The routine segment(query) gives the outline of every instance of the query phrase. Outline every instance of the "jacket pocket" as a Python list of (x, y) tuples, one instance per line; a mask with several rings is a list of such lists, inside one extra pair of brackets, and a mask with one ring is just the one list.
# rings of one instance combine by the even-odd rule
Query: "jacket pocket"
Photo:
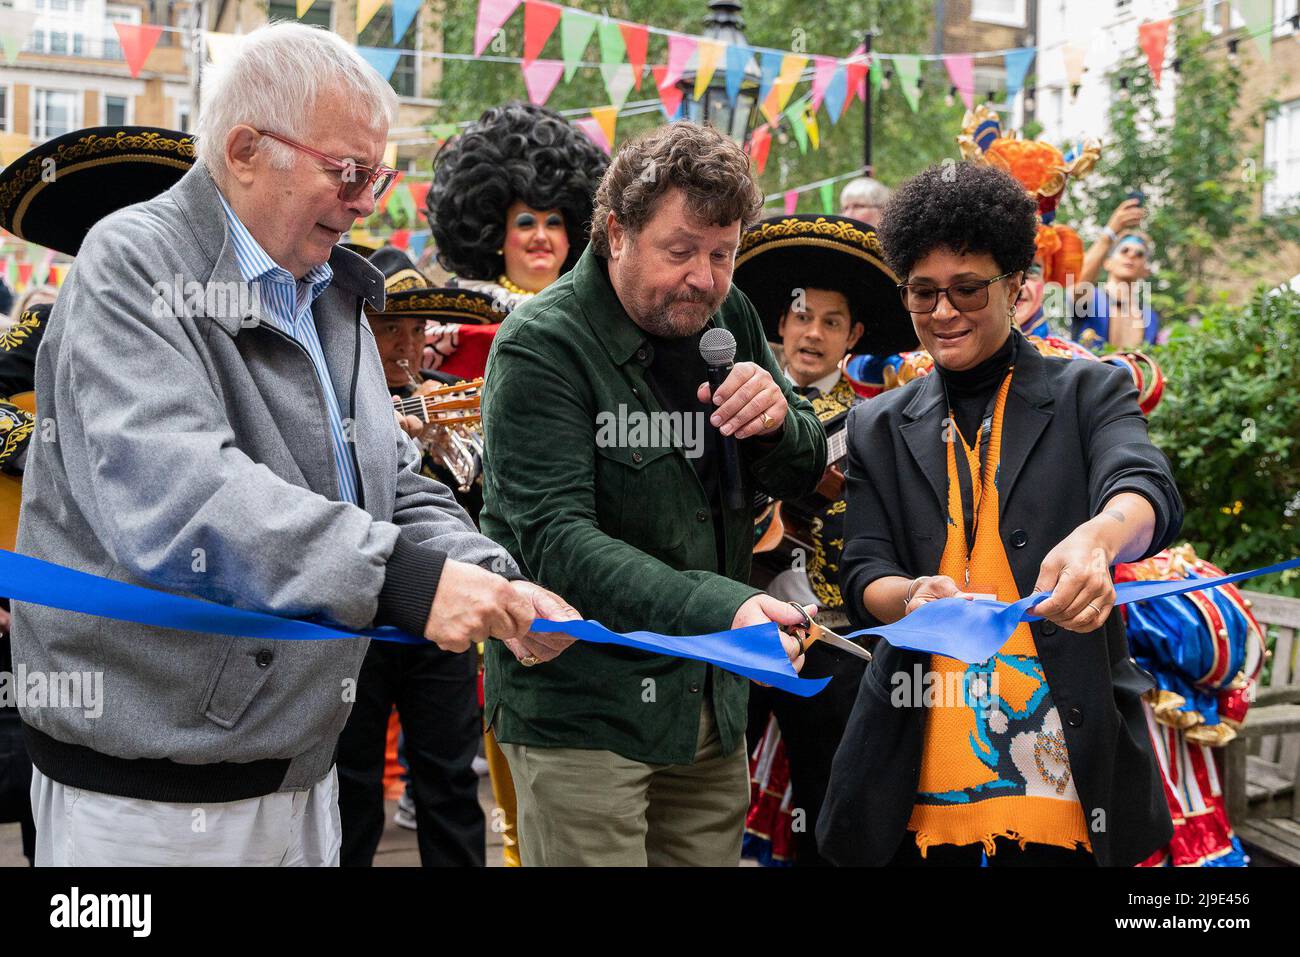
[(599, 515), (602, 525), (610, 534), (646, 551), (662, 555), (681, 546), (686, 536), (686, 523), (682, 521), (680, 500), (665, 500), (667, 490), (681, 487), (681, 475), (675, 449), (668, 445), (633, 447), (626, 445), (597, 445), (597, 502), (617, 509), (617, 528), (605, 526), (606, 515)]
[(274, 660), (274, 653), (271, 649), (245, 639), (231, 639), (220, 667), (208, 684), (202, 707), (203, 716), (225, 729), (232, 729), (270, 676)]

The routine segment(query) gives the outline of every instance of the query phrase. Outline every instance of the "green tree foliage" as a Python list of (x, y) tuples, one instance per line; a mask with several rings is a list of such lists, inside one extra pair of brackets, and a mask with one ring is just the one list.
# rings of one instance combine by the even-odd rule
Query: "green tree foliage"
[[(1267, 565), (1300, 554), (1300, 294), (1259, 292), (1243, 307), (1218, 302), (1208, 307), (1197, 325), (1180, 324), (1156, 356), (1168, 379), (1163, 400), (1150, 416), (1151, 437), (1170, 457), (1186, 510), (1182, 538), (1191, 541), (1199, 554), (1232, 571)], [(1249, 587), (1300, 596), (1300, 576), (1293, 572), (1252, 581)]]
[[(920, 52), (927, 49), (933, 24), (933, 5), (915, 0), (826, 0), (812, 5), (803, 0), (768, 0), (744, 4), (745, 33), (751, 44), (776, 49), (845, 57), (861, 43), (866, 29), (876, 27), (875, 48), (888, 52)], [(957, 154), (954, 143), (964, 106), (944, 103), (949, 82), (940, 62), (925, 63), (919, 110), (913, 114), (896, 85), (873, 96), (873, 157), (878, 178), (891, 185), (942, 157)], [(863, 104), (857, 99), (833, 125), (824, 108), (817, 113), (822, 147), (802, 153), (787, 127), (774, 139), (761, 183), (766, 193), (773, 193), (854, 170), (863, 164)], [(442, 80), (432, 92), (441, 102), (438, 121), (471, 119), (490, 106), (526, 95), (518, 64), (444, 61)], [(567, 0), (566, 5), (624, 20), (700, 35), (708, 9), (705, 0)], [(478, 0), (432, 0), (442, 19), (445, 51), (471, 54)], [(547, 105), (561, 110), (603, 105), (608, 99), (598, 69), (580, 69), (568, 85), (561, 80)], [(619, 117), (616, 144), (665, 120), (657, 106), (642, 114)], [(506, 23), (499, 54), (521, 56), (523, 41), (523, 8)], [(666, 37), (650, 34), (648, 63), (666, 63)], [(639, 91), (634, 90), (627, 102), (658, 101), (652, 78), (647, 74)], [(820, 199), (816, 190), (801, 195), (800, 212), (820, 212)], [(541, 54), (546, 59), (561, 59), (559, 27)], [(809, 82), (797, 87), (791, 102), (808, 93)], [(598, 47), (594, 39), (585, 59), (596, 62)]]

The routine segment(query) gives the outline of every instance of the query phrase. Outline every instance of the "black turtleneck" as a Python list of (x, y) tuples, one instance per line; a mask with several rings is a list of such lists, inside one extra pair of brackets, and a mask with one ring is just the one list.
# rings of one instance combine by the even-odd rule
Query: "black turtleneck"
[(942, 378), (958, 429), (972, 447), (977, 440), (979, 424), (991, 398), (997, 391), (1014, 360), (1018, 337), (1011, 332), (995, 353), (971, 368), (959, 371), (948, 370), (936, 364), (936, 369)]

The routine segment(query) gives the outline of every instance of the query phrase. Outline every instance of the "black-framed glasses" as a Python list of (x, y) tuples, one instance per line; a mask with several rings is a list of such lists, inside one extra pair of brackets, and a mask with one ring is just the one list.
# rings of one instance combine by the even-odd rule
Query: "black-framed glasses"
[(985, 280), (967, 280), (942, 288), (927, 284), (905, 283), (897, 285), (906, 310), (917, 315), (932, 313), (937, 307), (940, 293), (946, 295), (953, 309), (959, 312), (972, 312), (986, 307), (989, 299), (989, 287), (994, 283), (1014, 275), (1018, 270), (1013, 271)]

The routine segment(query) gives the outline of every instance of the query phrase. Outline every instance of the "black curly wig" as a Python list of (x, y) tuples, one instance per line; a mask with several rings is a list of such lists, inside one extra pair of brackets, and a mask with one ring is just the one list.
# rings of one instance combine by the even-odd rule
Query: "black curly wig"
[(1034, 259), (1037, 224), (1037, 203), (1017, 180), (999, 168), (966, 162), (948, 162), (930, 167), (900, 185), (886, 207), (878, 231), (887, 262), (897, 275), (906, 279), (917, 262), (939, 247), (958, 253), (989, 253), (1003, 273), (1028, 269)]
[(539, 210), (558, 209), (563, 215), (570, 248), (561, 272), (571, 269), (586, 245), (595, 192), (609, 161), (602, 150), (554, 110), (516, 101), (485, 111), (478, 121), (442, 146), (434, 160), (434, 180), (426, 199), (426, 210), (441, 265), (458, 276), (478, 280), (493, 280), (504, 271), (503, 256), (499, 253), (506, 235), (506, 208), (517, 200)]

